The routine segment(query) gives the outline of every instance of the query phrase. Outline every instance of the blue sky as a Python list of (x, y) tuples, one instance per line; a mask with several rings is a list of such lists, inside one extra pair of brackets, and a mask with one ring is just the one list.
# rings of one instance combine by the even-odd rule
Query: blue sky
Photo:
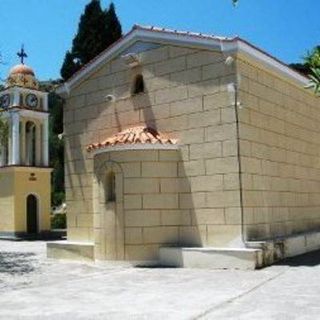
[[(238, 8), (233, 8), (230, 0), (114, 0), (117, 12), (125, 32), (129, 31), (134, 23), (165, 27), (182, 30), (194, 31), (227, 36), (238, 35), (267, 51), (285, 62), (291, 62), (298, 61), (305, 52), (320, 43), (320, 0), (241, 0)], [(89, 0), (0, 0), (0, 51), (5, 64), (0, 66), (0, 77), (4, 78), (7, 74), (10, 67), (18, 62), (16, 54), (23, 42), (29, 56), (26, 63), (34, 68), (40, 80), (53, 79), (59, 77), (59, 73), (66, 49), (70, 49), (72, 40), (76, 32), (80, 16)], [(109, 5), (110, 0), (101, 0), (103, 8)]]

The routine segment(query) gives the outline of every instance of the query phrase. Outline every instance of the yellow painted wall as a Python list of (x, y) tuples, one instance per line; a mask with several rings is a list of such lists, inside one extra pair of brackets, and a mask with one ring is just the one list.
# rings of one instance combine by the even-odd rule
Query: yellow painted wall
[(14, 174), (12, 170), (9, 171), (8, 168), (0, 168), (0, 232), (4, 231), (9, 232), (14, 232), (14, 200), (13, 196), (14, 182)]
[[(30, 167), (28, 168), (20, 167), (22, 168), (15, 168), (15, 187), (14, 191), (15, 197), (15, 225), (16, 231), (26, 231), (26, 200), (28, 195), (32, 194), (36, 196), (38, 200), (39, 220), (39, 231), (50, 230), (50, 199), (51, 195), (50, 178), (51, 169), (35, 168)], [(31, 173), (34, 173), (36, 181), (32, 181)]]
[(38, 200), (39, 210), (39, 231), (50, 230), (50, 204), (51, 190), (50, 181), (51, 169), (46, 168), (24, 167), (7, 167), (0, 169), (0, 232), (26, 232), (26, 200), (28, 195), (32, 194), (36, 196)]

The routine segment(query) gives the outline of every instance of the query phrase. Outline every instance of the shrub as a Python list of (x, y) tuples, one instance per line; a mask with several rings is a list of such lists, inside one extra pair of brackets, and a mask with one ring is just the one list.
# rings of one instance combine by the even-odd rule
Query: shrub
[(66, 229), (66, 214), (56, 214), (51, 217), (51, 229)]

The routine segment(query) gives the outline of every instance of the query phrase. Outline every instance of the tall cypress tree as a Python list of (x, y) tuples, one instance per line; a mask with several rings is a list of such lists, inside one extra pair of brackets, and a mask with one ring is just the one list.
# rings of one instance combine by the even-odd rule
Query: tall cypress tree
[(113, 3), (111, 2), (109, 9), (104, 12), (106, 25), (106, 33), (104, 38), (105, 40), (106, 47), (108, 47), (122, 37), (122, 28), (118, 18), (115, 11), (115, 7)]
[(61, 73), (61, 77), (65, 80), (69, 78), (77, 71), (81, 68), (81, 66), (79, 62), (78, 63), (74, 55), (69, 51), (67, 51), (64, 60), (63, 65), (62, 65), (60, 73)]
[(73, 40), (71, 52), (67, 51), (61, 70), (61, 75), (64, 80), (69, 78), (78, 70), (110, 45), (120, 38), (122, 34), (121, 25), (116, 14), (114, 4), (111, 3), (108, 10), (102, 10), (100, 3), (100, 0), (91, 0), (91, 2), (86, 6), (83, 14), (81, 15), (77, 33)]

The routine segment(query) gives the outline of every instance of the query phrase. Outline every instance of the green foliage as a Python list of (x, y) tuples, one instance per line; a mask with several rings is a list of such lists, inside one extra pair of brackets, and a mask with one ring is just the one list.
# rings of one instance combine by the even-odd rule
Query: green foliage
[(8, 141), (9, 129), (8, 123), (5, 119), (4, 121), (2, 114), (0, 112), (0, 145), (5, 147)]
[(115, 7), (113, 3), (111, 3), (108, 10), (104, 12), (105, 16), (106, 26), (106, 32), (105, 43), (104, 47), (106, 48), (113, 44), (115, 42), (122, 37), (122, 28), (119, 20), (117, 16), (115, 11)]
[(297, 71), (302, 74), (306, 76), (308, 76), (309, 75), (311, 71), (309, 66), (304, 63), (292, 63), (290, 64), (289, 65), (289, 66)]
[(320, 46), (316, 46), (312, 51), (307, 53), (307, 54), (304, 58), (305, 63), (309, 68), (310, 72), (309, 73), (310, 82), (306, 87), (306, 88), (310, 88), (314, 90), (314, 92), (318, 95), (320, 95)]
[(66, 79), (70, 78), (73, 74), (81, 68), (81, 67), (80, 63), (76, 61), (74, 55), (71, 54), (68, 50), (65, 56), (63, 64), (60, 71), (61, 75), (62, 78), (66, 80)]
[(306, 88), (310, 88), (314, 90), (314, 92), (318, 95), (320, 95), (320, 68), (311, 68), (311, 72), (309, 76), (310, 78), (310, 82), (306, 87)]
[(111, 3), (108, 10), (102, 10), (100, 3), (100, 0), (91, 0), (91, 2), (86, 6), (83, 14), (81, 15), (77, 33), (73, 40), (71, 51), (67, 51), (61, 70), (61, 75), (64, 80), (69, 78), (85, 64), (91, 60), (117, 40), (122, 36), (122, 31), (121, 26), (116, 14), (114, 4)]
[(54, 94), (54, 89), (57, 83), (56, 81), (51, 81), (44, 84), (43, 82), (41, 85), (41, 89), (49, 92), (48, 102), (49, 104), (49, 149), (50, 165), (53, 169), (51, 183), (51, 203), (56, 206), (61, 205), (65, 200), (64, 173), (64, 139), (59, 139), (58, 135), (63, 132), (63, 99), (55, 93)]
[(64, 214), (55, 214), (55, 215), (51, 217), (51, 229), (66, 229), (67, 225), (66, 224), (66, 214), (62, 213)]
[(311, 67), (315, 68), (319, 68), (320, 66), (320, 46), (316, 46), (311, 52), (307, 52), (307, 54), (304, 58), (305, 64)]
[(53, 92), (49, 93), (49, 110), (50, 114), (49, 127), (49, 134), (50, 156), (50, 166), (54, 169), (52, 175), (52, 194), (51, 196), (53, 205), (60, 205), (64, 200), (64, 194), (65, 190), (64, 185), (64, 139), (59, 139), (58, 135), (63, 132), (63, 101), (58, 95)]

